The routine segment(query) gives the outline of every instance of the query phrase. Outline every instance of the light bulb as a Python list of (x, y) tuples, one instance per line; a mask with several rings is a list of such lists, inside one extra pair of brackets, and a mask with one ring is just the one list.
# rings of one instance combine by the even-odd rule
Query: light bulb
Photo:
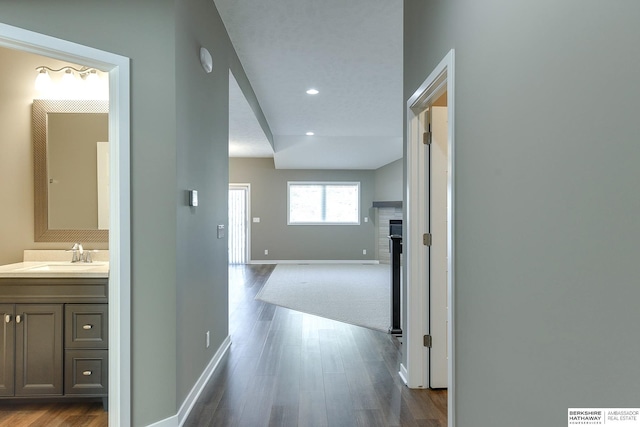
[(48, 73), (44, 68), (41, 68), (35, 80), (35, 89), (39, 91), (44, 91), (48, 89), (50, 87), (51, 83), (51, 78)]
[(76, 79), (74, 74), (71, 69), (67, 69), (63, 75), (61, 81), (60, 89), (62, 94), (64, 94), (65, 98), (72, 98), (75, 96), (76, 84)]
[(87, 75), (86, 79), (87, 83), (92, 86), (97, 86), (95, 85), (99, 84), (100, 79), (98, 75), (96, 70), (91, 70)]
[(68, 69), (67, 69), (64, 74), (62, 78), (63, 85), (64, 84), (71, 84), (74, 82), (75, 78), (73, 73), (72, 70)]

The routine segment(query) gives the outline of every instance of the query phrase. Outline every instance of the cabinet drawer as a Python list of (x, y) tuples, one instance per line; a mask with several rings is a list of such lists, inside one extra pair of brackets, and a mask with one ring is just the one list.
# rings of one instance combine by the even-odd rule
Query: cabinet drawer
[(108, 304), (67, 304), (65, 307), (65, 349), (76, 348), (108, 349)]
[(108, 391), (108, 350), (67, 350), (65, 353), (65, 374), (64, 389), (65, 395), (107, 395)]

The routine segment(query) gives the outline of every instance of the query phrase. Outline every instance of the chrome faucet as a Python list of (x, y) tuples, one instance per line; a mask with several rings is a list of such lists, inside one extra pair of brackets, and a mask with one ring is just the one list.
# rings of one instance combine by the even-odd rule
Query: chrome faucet
[(82, 261), (83, 249), (82, 245), (78, 243), (74, 243), (73, 248), (72, 246), (71, 250), (73, 253), (71, 262), (73, 263)]
[(92, 261), (91, 255), (91, 251), (84, 251), (82, 244), (75, 243), (71, 249), (73, 253), (71, 262), (74, 263), (78, 262), (91, 263)]

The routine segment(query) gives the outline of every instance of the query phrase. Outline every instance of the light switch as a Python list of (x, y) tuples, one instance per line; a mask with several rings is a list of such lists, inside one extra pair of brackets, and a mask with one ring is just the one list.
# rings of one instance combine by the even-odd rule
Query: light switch
[(223, 225), (218, 225), (217, 228), (217, 238), (220, 239), (225, 237), (225, 226)]
[(198, 194), (197, 190), (189, 190), (189, 206), (196, 207), (198, 206)]
[(258, 217), (254, 217), (253, 219), (253, 223), (260, 223), (260, 218)]

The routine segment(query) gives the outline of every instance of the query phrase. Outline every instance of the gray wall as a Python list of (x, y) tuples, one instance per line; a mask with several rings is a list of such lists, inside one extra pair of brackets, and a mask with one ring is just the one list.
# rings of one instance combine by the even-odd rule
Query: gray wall
[[(131, 118), (132, 366), (132, 425), (143, 426), (174, 415), (208, 361), (227, 335), (226, 258), (226, 241), (218, 241), (212, 231), (216, 223), (225, 224), (228, 183), (227, 157), (228, 87), (228, 69), (232, 48), (212, 2), (203, 0), (120, 0), (105, 2), (45, 1), (17, 2), (1, 0), (1, 22), (119, 54), (131, 58)], [(215, 69), (211, 75), (205, 75), (199, 65), (198, 52), (201, 44), (206, 45), (214, 57)], [(189, 187), (201, 191), (201, 205), (196, 211), (185, 207), (185, 191)], [(211, 330), (211, 348), (205, 349), (205, 330)]]
[(374, 174), (374, 186), (375, 190), (374, 199), (376, 201), (401, 201), (404, 199), (403, 194), (403, 173), (404, 163), (403, 159), (399, 159), (384, 166), (376, 170)]
[[(363, 170), (275, 170), (272, 158), (230, 158), (229, 163), (230, 183), (251, 183), (251, 217), (260, 217), (260, 223), (251, 223), (251, 257), (252, 261), (265, 260), (371, 260), (375, 258), (375, 232), (372, 218), (374, 214), (372, 207), (374, 188), (374, 172)], [(361, 181), (361, 225), (319, 226), (287, 226), (287, 181)], [(362, 254), (363, 249), (367, 249), (367, 255)], [(268, 255), (263, 254), (265, 249), (269, 251)], [(370, 221), (364, 222), (365, 215)]]
[(458, 426), (566, 426), (568, 407), (637, 407), (640, 394), (640, 340), (636, 339), (640, 321), (637, 246), (640, 224), (638, 186), (640, 179), (639, 109), (640, 41), (640, 3), (627, 0), (612, 2), (576, 0), (531, 2), (452, 0), (405, 0), (404, 98), (408, 98), (450, 49), (455, 47), (456, 265), (456, 417)]
[[(228, 334), (228, 280), (227, 239), (217, 239), (217, 224), (226, 225), (228, 213), (228, 132), (229, 112), (228, 99), (229, 77), (229, 56), (235, 55), (224, 26), (212, 1), (190, 0), (177, 2), (176, 36), (176, 79), (177, 133), (176, 137), (178, 178), (177, 183), (177, 301), (178, 403), (183, 401), (204, 369)], [(205, 46), (214, 58), (214, 70), (208, 75), (203, 69), (199, 61), (199, 46)], [(199, 207), (189, 207), (187, 201), (187, 189), (198, 189)], [(211, 331), (211, 346), (206, 350), (206, 331)]]

